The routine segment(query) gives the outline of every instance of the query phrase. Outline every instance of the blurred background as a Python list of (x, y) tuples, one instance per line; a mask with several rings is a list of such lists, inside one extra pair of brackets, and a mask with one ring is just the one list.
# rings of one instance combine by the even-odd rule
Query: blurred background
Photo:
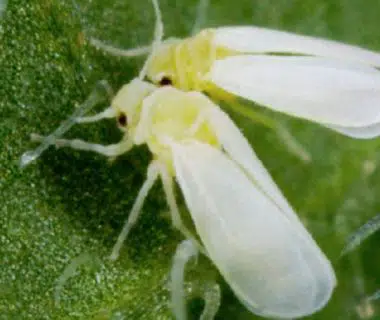
[[(113, 57), (95, 48), (86, 41), (85, 33), (111, 45), (126, 48), (149, 44), (153, 34), (154, 14), (149, 0), (64, 1), (52, 0), (14, 0), (7, 3), (3, 0), (0, 4), (0, 303), (0, 319), (171, 319), (167, 279), (176, 247), (183, 237), (172, 228), (161, 185), (157, 184), (149, 196), (139, 222), (124, 245), (119, 259), (112, 264), (107, 258), (142, 183), (151, 156), (146, 148), (139, 147), (111, 163), (99, 155), (66, 149), (49, 149), (33, 164), (22, 170), (18, 166), (19, 156), (35, 146), (29, 139), (30, 132), (48, 134), (58, 126), (91, 92), (99, 80), (106, 79), (115, 91), (137, 75), (144, 60)], [(332, 262), (337, 273), (338, 287), (326, 308), (308, 319), (380, 319), (379, 302), (366, 299), (380, 288), (380, 233), (374, 234), (353, 251), (339, 259), (347, 237), (379, 212), (380, 206), (380, 150), (380, 139), (364, 141), (347, 138), (317, 125), (266, 111), (289, 130), (311, 155), (311, 162), (303, 162), (288, 151), (275, 132), (236, 115), (232, 116), (320, 246)], [(200, 28), (230, 25), (259, 25), (342, 41), (380, 51), (379, 0), (334, 0), (213, 0), (199, 11), (197, 0), (172, 1), (162, 0), (160, 4), (162, 10), (166, 37), (184, 37), (191, 34), (197, 15)], [(205, 285), (217, 281), (222, 287), (222, 304), (216, 319), (260, 319), (250, 313), (240, 304), (211, 263), (201, 256), (197, 263), (190, 264), (187, 280), (189, 319), (198, 319), (203, 306), (201, 297)], [(66, 136), (106, 143), (116, 142), (121, 136), (112, 120), (74, 127)]]

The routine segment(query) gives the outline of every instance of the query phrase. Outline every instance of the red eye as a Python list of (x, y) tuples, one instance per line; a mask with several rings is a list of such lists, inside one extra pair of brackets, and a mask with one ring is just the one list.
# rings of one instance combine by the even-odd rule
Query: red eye
[(172, 85), (172, 80), (168, 77), (164, 77), (159, 81), (159, 85), (162, 86)]
[(128, 121), (127, 120), (127, 116), (124, 114), (120, 114), (117, 120), (119, 125), (122, 127), (125, 127), (126, 126)]

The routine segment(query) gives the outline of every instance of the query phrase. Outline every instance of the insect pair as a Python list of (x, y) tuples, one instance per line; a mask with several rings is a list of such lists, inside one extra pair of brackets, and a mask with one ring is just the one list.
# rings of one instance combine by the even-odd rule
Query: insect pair
[[(290, 319), (312, 314), (326, 305), (336, 284), (335, 274), (329, 261), (304, 227), (242, 134), (226, 113), (208, 96), (234, 104), (236, 95), (280, 112), (319, 123), (326, 127), (355, 138), (372, 138), (380, 134), (380, 113), (376, 106), (380, 99), (380, 73), (376, 68), (380, 63), (380, 54), (340, 43), (256, 27), (227, 27), (205, 30), (185, 40), (171, 39), (162, 41), (163, 27), (157, 0), (152, 0), (157, 18), (155, 39), (149, 49), (150, 53), (138, 77), (121, 88), (112, 101), (111, 106), (97, 115), (82, 117), (93, 104), (93, 97), (49, 137), (34, 136), (35, 140), (43, 140), (38, 148), (23, 155), (21, 164), (26, 165), (52, 144), (96, 152), (113, 158), (128, 151), (135, 145), (146, 144), (154, 156), (147, 170), (147, 178), (140, 190), (127, 221), (112, 252), (113, 260), (118, 257), (121, 246), (138, 217), (145, 199), (156, 180), (161, 179), (174, 226), (179, 229), (189, 241), (180, 245), (176, 256), (183, 257), (173, 267), (172, 274), (183, 273), (185, 263), (198, 249), (211, 259), (241, 302), (253, 313), (264, 316)], [(115, 118), (124, 135), (119, 143), (105, 146), (80, 140), (66, 140), (59, 137), (75, 123), (95, 122), (105, 118)], [(200, 241), (183, 225), (174, 194), (174, 178), (180, 187)], [(178, 318), (185, 318), (185, 307), (172, 308)], [(145, 50), (131, 50), (123, 52), (129, 56)], [(112, 53), (121, 51), (96, 43)], [(173, 277), (174, 281), (182, 281), (182, 277)]]

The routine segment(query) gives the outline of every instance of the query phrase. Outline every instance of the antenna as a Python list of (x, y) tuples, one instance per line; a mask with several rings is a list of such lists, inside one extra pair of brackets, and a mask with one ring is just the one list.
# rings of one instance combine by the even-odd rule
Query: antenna
[(154, 10), (156, 18), (154, 36), (152, 43), (151, 50), (151, 52), (147, 58), (139, 74), (138, 78), (141, 80), (146, 76), (147, 69), (150, 62), (154, 53), (156, 52), (156, 48), (157, 48), (161, 45), (163, 36), (164, 36), (164, 29), (161, 12), (158, 2), (158, 0), (152, 0), (152, 3)]

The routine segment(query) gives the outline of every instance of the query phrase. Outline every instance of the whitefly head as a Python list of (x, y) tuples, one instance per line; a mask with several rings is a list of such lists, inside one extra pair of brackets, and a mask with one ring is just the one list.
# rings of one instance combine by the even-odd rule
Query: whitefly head
[(150, 60), (147, 66), (147, 78), (154, 83), (161, 85), (168, 85), (166, 84), (175, 85), (178, 83), (178, 72), (177, 67), (174, 62), (175, 61), (176, 47), (180, 42), (181, 40), (172, 38), (164, 41), (152, 51), (151, 55)]
[(125, 132), (129, 133), (133, 132), (140, 120), (140, 116), (142, 103), (143, 100), (157, 88), (153, 85), (136, 78), (129, 83), (125, 85), (118, 91), (111, 104), (119, 129)]
[(168, 39), (153, 47), (152, 53), (147, 64), (146, 73), (147, 78), (154, 83), (160, 85), (169, 80), (172, 85), (183, 90), (191, 90), (204, 91), (204, 82), (213, 62), (216, 58), (223, 57), (227, 54), (227, 50), (216, 48), (212, 40), (213, 36), (213, 31), (209, 29), (201, 31), (198, 35), (185, 39), (176, 39), (174, 38)]

